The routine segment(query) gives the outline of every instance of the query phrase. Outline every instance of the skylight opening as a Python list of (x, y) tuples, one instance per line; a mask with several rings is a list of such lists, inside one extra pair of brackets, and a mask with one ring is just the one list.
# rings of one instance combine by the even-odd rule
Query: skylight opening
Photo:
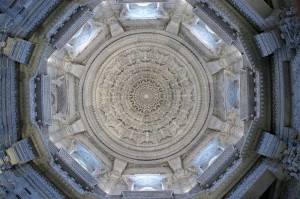
[(140, 191), (155, 191), (157, 190), (151, 187), (143, 187), (145, 188), (141, 188)]
[(213, 52), (218, 54), (223, 43), (223, 42), (216, 34), (212, 29), (197, 17), (194, 18), (194, 19), (187, 24), (187, 26), (191, 33), (202, 43), (210, 50)]
[(143, 7), (145, 7), (151, 4), (152, 3), (136, 3), (136, 5)]
[(124, 8), (121, 13), (120, 16), (122, 18), (134, 20), (139, 19), (153, 19), (162, 18), (166, 17), (166, 14), (163, 9), (160, 3), (126, 3), (128, 4), (124, 5)]
[(133, 191), (149, 191), (164, 190), (165, 186), (164, 183), (166, 182), (167, 176), (158, 174), (136, 174), (134, 175), (126, 176), (127, 182), (129, 182), (129, 189)]
[(213, 140), (215, 141), (210, 142), (199, 154), (194, 161), (194, 167), (197, 171), (197, 173), (203, 173), (207, 168), (213, 164), (213, 163), (224, 150), (221, 146), (220, 148), (220, 144), (218, 140)]

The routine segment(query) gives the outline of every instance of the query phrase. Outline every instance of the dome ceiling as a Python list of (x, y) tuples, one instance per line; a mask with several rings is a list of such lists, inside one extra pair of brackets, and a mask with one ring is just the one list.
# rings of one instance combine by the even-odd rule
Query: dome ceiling
[(299, 159), (299, 83), (300, 41), (298, 32), (300, 25), (295, 1), (289, 0), (223, 0), (78, 0), (74, 1), (46, 0), (34, 2), (30, 0), (5, 0), (0, 6), (0, 124), (0, 169), (0, 198), (84, 198), (88, 199), (139, 198), (250, 198), (272, 197), (276, 198), (297, 197), (300, 174)]
[(208, 74), (204, 60), (197, 53), (194, 49), (180, 38), (161, 31), (148, 31), (129, 31), (108, 42), (99, 48), (87, 63), (86, 73), (80, 82), (80, 99), (83, 105), (81, 112), (82, 118), (88, 126), (88, 133), (97, 140), (99, 144), (114, 155), (129, 162), (142, 161), (161, 162), (184, 153), (200, 138), (206, 128), (206, 124), (212, 112), (212, 79)]
[[(255, 59), (260, 56), (252, 43), (253, 27), (243, 26), (243, 20), (237, 13), (233, 16), (219, 15), (230, 9), (222, 2), (222, 7), (214, 1), (189, 2), (182, 0), (174, 0), (146, 3), (109, 0), (100, 2), (91, 1), (86, 4), (73, 2), (58, 6), (57, 11), (44, 22), (41, 30), (33, 35), (32, 39), (44, 44), (35, 51), (39, 54), (32, 59), (32, 67), (27, 73), (31, 88), (31, 98), (35, 103), (30, 103), (31, 121), (37, 128), (45, 145), (45, 153), (50, 156), (51, 168), (64, 174), (61, 170), (79, 169), (68, 173), (72, 176), (76, 171), (83, 179), (79, 187), (77, 181), (71, 185), (81, 192), (96, 188), (110, 195), (120, 195), (123, 191), (158, 190), (173, 190), (176, 195), (197, 192), (199, 188), (206, 190), (216, 186), (215, 198), (234, 185), (220, 178), (220, 186), (213, 185), (215, 179), (222, 175), (237, 175), (236, 171), (243, 173), (256, 157), (250, 158), (245, 163), (240, 157), (248, 155), (257, 136), (254, 129), (259, 127), (265, 103), (261, 103), (264, 71), (260, 72), (255, 66), (265, 65), (263, 60)], [(69, 161), (69, 165), (68, 169), (61, 167), (63, 161)]]
[[(170, 3), (130, 4), (120, 4), (110, 1), (100, 3), (94, 10), (95, 15), (84, 24), (80, 21), (82, 27), (71, 35), (64, 34), (60, 36), (60, 29), (51, 28), (47, 35), (57, 48), (47, 60), (46, 69), (51, 76), (52, 114), (52, 123), (49, 127), (49, 137), (56, 147), (66, 150), (79, 164), (83, 164), (87, 158), (73, 156), (79, 148), (85, 148), (91, 158), (98, 161), (97, 166), (84, 164), (86, 168), (95, 168), (89, 172), (99, 181), (99, 187), (109, 194), (120, 194), (121, 190), (143, 189), (132, 182), (136, 175), (155, 177), (164, 180), (158, 181), (159, 189), (172, 189), (177, 193), (186, 193), (196, 185), (196, 177), (207, 169), (228, 146), (237, 144), (244, 132), (244, 122), (240, 118), (239, 108), (240, 104), (240, 89), (240, 70), (243, 66), (243, 57), (237, 48), (226, 43), (198, 17), (193, 14), (191, 5), (184, 1)], [(68, 37), (70, 40), (56, 39)], [(117, 11), (120, 15), (112, 16)], [(181, 22), (177, 20), (180, 14)]]

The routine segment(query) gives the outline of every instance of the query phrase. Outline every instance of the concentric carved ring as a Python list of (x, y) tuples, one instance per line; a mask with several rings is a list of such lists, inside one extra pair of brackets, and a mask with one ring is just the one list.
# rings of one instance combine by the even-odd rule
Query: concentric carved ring
[(89, 63), (84, 80), (81, 80), (82, 101), (84, 106), (82, 110), (82, 117), (88, 126), (89, 132), (99, 145), (112, 154), (128, 161), (150, 160), (160, 161), (189, 148), (205, 129), (203, 128), (211, 112), (211, 82), (200, 58), (196, 56), (195, 51), (178, 37), (171, 36), (165, 33), (147, 31), (145, 32), (130, 32), (113, 39), (97, 51)]

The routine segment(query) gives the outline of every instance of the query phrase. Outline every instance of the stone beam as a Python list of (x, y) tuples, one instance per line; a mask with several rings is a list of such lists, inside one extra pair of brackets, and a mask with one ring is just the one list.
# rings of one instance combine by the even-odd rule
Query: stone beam
[(229, 199), (238, 199), (255, 198), (259, 198), (268, 188), (275, 180), (275, 178), (272, 174), (268, 169), (270, 165), (265, 161), (263, 161), (260, 163), (251, 171), (245, 176), (236, 188), (236, 189), (231, 192), (228, 197), (225, 198)]

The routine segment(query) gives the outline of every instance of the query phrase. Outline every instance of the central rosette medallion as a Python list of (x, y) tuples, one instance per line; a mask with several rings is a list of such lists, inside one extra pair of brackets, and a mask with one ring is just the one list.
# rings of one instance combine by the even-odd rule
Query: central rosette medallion
[(195, 55), (195, 51), (179, 38), (162, 33), (154, 33), (148, 32), (134, 33), (125, 34), (107, 43), (104, 47), (99, 49), (89, 63), (82, 86), (82, 100), (83, 104), (82, 117), (88, 125), (89, 133), (99, 145), (113, 154), (128, 161), (151, 160), (157, 160), (169, 157), (173, 154), (186, 148), (198, 138), (210, 112), (211, 97), (209, 79), (200, 59)]
[(167, 94), (165, 90), (162, 86), (160, 82), (158, 82), (155, 78), (148, 76), (142, 76), (138, 81), (134, 82), (133, 81), (133, 85), (128, 92), (128, 99), (131, 103), (132, 107), (132, 109), (142, 116), (150, 116), (151, 113), (159, 109), (164, 106), (166, 100)]

